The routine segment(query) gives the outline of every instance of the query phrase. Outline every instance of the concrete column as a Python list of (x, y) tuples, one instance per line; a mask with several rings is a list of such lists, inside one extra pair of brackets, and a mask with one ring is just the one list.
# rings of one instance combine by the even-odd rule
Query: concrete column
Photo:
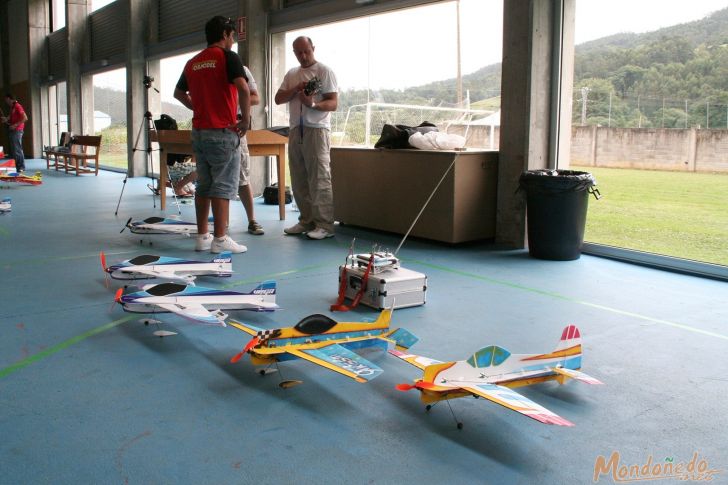
[(590, 166), (597, 166), (597, 156), (598, 142), (597, 144), (598, 136), (598, 127), (594, 124), (591, 129), (590, 152)]
[(48, 124), (43, 122), (48, 119), (47, 88), (43, 81), (48, 77), (47, 69), (48, 63), (46, 45), (46, 37), (49, 33), (49, 13), (50, 5), (47, 0), (28, 0), (28, 34), (29, 98), (25, 107), (31, 122), (26, 125), (24, 137), (30, 142), (26, 156), (37, 158), (41, 156), (43, 141), (49, 141)]
[[(268, 1), (264, 0), (240, 0), (239, 5), (239, 16), (246, 17), (246, 40), (238, 41), (238, 51), (244, 65), (248, 66), (256, 81), (260, 97), (260, 104), (251, 108), (252, 129), (262, 129), (268, 127), (268, 107), (272, 100), (268, 81), (269, 75), (266, 68), (267, 64), (267, 32), (268, 18), (266, 13)], [(260, 195), (270, 179), (271, 165), (267, 161), (269, 157), (252, 157), (251, 162), (251, 185), (254, 195)]]
[[(496, 242), (517, 248), (525, 248), (525, 197), (517, 191), (520, 174), (526, 169), (555, 168), (562, 159), (568, 167), (568, 147), (559, 151), (559, 146), (570, 133), (570, 88), (558, 84), (560, 80), (571, 80), (569, 76), (562, 77), (564, 72), (573, 69), (573, 45), (570, 50), (564, 47), (564, 42), (573, 44), (574, 0), (507, 0), (504, 4), (501, 123), (496, 234)], [(555, 110), (569, 110), (557, 117)]]
[(147, 148), (149, 145), (147, 129), (148, 122), (145, 118), (148, 96), (151, 97), (152, 87), (147, 88), (144, 81), (147, 74), (145, 58), (145, 44), (148, 31), (146, 27), (149, 21), (150, 0), (128, 0), (129, 16), (129, 27), (127, 35), (126, 79), (127, 99), (127, 144), (129, 157), (128, 170), (129, 176), (144, 176), (152, 168), (148, 166)]
[(76, 134), (91, 134), (93, 126), (93, 84), (91, 76), (82, 76), (81, 65), (88, 61), (89, 54), (87, 20), (89, 9), (88, 0), (66, 0), (66, 27), (68, 38), (68, 45), (75, 47), (68, 49), (66, 72), (68, 126), (70, 131)]

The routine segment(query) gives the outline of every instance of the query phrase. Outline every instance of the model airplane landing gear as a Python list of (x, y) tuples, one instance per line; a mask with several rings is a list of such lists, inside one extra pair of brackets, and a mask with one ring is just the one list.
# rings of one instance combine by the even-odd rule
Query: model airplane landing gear
[[(459, 421), (458, 420), (450, 403), (449, 404), (449, 400), (445, 400), (455, 421), (458, 430), (459, 429), (463, 429), (463, 423)], [(425, 408), (426, 412), (428, 412), (434, 407), (437, 402), (434, 404), (428, 404)]]

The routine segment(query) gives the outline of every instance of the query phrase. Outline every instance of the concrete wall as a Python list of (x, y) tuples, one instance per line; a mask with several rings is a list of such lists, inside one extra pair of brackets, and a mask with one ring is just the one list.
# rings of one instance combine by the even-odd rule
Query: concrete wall
[(571, 164), (586, 166), (681, 171), (714, 172), (728, 172), (728, 130), (611, 128), (591, 126), (572, 127)]

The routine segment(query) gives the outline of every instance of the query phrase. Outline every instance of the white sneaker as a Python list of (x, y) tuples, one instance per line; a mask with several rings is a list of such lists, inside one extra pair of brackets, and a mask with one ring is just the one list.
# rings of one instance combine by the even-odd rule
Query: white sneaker
[(197, 235), (195, 249), (195, 251), (209, 251), (211, 248), (213, 237), (210, 233), (205, 233), (207, 234)]
[(242, 253), (247, 251), (247, 247), (243, 245), (237, 243), (228, 236), (226, 236), (220, 239), (216, 238), (213, 239), (210, 249), (211, 253), (220, 253), (224, 251), (228, 251), (232, 253)]
[(303, 224), (299, 222), (299, 223), (284, 229), (284, 233), (291, 235), (297, 235), (305, 233), (311, 230), (311, 227)]
[(332, 237), (335, 235), (325, 229), (319, 227), (311, 231), (307, 232), (307, 237), (311, 239), (319, 240)]

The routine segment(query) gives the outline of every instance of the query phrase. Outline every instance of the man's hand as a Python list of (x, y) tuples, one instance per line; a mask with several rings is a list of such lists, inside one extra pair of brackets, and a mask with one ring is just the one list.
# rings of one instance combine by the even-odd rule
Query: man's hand
[(7, 123), (8, 121), (8, 117), (2, 116), (1, 118), (0, 116), (0, 120), (3, 122), (1, 123)]
[(312, 107), (314, 103), (313, 94), (312, 94), (308, 96), (303, 92), (305, 91), (301, 91), (297, 94), (302, 104), (310, 108)]

